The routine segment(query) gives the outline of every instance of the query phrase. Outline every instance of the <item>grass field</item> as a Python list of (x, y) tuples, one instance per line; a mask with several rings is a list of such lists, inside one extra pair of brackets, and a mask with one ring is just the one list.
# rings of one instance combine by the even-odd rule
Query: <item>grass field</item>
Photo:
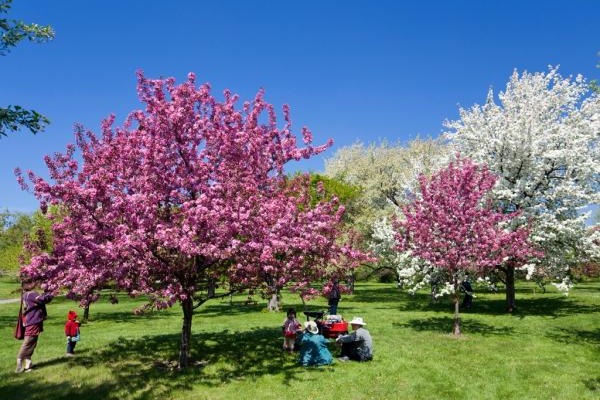
[[(600, 281), (579, 284), (568, 297), (551, 290), (544, 295), (531, 284), (519, 284), (517, 298), (518, 312), (514, 315), (504, 315), (502, 294), (479, 293), (470, 312), (463, 314), (463, 337), (456, 339), (448, 335), (452, 325), (451, 305), (445, 300), (432, 305), (426, 293), (412, 297), (388, 284), (364, 283), (358, 285), (354, 295), (344, 297), (338, 310), (348, 319), (356, 315), (364, 317), (375, 342), (375, 360), (369, 363), (338, 362), (331, 366), (316, 368), (297, 367), (293, 356), (282, 353), (279, 327), (285, 316), (283, 312), (275, 314), (262, 311), (265, 304), (243, 305), (244, 297), (234, 298), (233, 305), (226, 301), (213, 301), (200, 308), (194, 318), (192, 353), (195, 365), (182, 373), (172, 370), (171, 364), (177, 357), (181, 315), (179, 307), (145, 316), (134, 316), (131, 311), (139, 302), (124, 297), (114, 306), (104, 299), (91, 307), (91, 321), (82, 327), (82, 339), (76, 350), (77, 358), (65, 359), (63, 327), (66, 313), (75, 304), (59, 297), (48, 306), (49, 316), (34, 357), (35, 371), (23, 374), (14, 374), (15, 356), (21, 343), (11, 337), (19, 303), (0, 304), (0, 399), (265, 399), (596, 399), (600, 398)], [(318, 299), (307, 304), (310, 310), (325, 310), (325, 301)], [(285, 300), (302, 312), (302, 308), (290, 294)], [(0, 293), (10, 292), (11, 283), (1, 282)]]
[(11, 274), (0, 275), (0, 299), (8, 299), (12, 298), (19, 297), (19, 293), (17, 291), (20, 287), (17, 279), (16, 273), (9, 273)]

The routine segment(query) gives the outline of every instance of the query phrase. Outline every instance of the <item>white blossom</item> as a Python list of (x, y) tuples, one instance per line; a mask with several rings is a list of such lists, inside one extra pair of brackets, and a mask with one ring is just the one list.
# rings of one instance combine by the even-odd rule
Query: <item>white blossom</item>
[(572, 264), (599, 256), (598, 242), (591, 237), (585, 225), (587, 216), (581, 212), (590, 204), (600, 203), (599, 186), (600, 166), (600, 96), (591, 92), (583, 76), (563, 78), (556, 68), (550, 67), (548, 73), (513, 73), (504, 92), (498, 93), (498, 104), (491, 89), (484, 105), (476, 105), (468, 109), (460, 109), (460, 120), (445, 123), (449, 131), (444, 134), (463, 155), (488, 164), (491, 171), (500, 177), (493, 191), (493, 196), (498, 205), (508, 212), (521, 211), (518, 224), (531, 224), (531, 240), (545, 252), (545, 256), (534, 264), (526, 266), (527, 278), (539, 280), (559, 278), (561, 290), (570, 288), (565, 279)]
[(569, 291), (573, 286), (573, 284), (571, 280), (567, 277), (564, 277), (561, 282), (558, 283), (554, 282), (552, 283), (558, 290), (562, 292), (566, 295), (568, 295)]
[(406, 146), (384, 142), (366, 146), (361, 143), (339, 149), (332, 158), (326, 160), (325, 175), (361, 188), (361, 194), (357, 202), (355, 209), (359, 210), (359, 215), (355, 215), (355, 222), (360, 230), (369, 235), (373, 223), (398, 211), (399, 206), (405, 203), (407, 196), (414, 195), (418, 176), (422, 173), (426, 175), (436, 171), (446, 164), (450, 153), (448, 147), (440, 140), (427, 140), (415, 139)]

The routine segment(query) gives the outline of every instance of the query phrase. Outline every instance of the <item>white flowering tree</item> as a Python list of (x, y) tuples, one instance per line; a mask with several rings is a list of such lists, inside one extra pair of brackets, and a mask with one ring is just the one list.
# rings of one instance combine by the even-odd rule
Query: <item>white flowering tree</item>
[[(446, 135), (463, 155), (488, 164), (491, 171), (499, 177), (492, 194), (497, 204), (507, 213), (519, 211), (521, 216), (516, 225), (531, 224), (531, 239), (546, 255), (535, 264), (526, 266), (527, 277), (542, 282), (552, 280), (562, 291), (570, 288), (569, 267), (575, 263), (599, 256), (598, 235), (586, 234), (585, 220), (589, 217), (583, 211), (589, 204), (599, 203), (600, 151), (600, 94), (592, 92), (589, 85), (582, 76), (562, 78), (557, 68), (550, 67), (548, 73), (513, 73), (504, 91), (499, 93), (497, 101), (491, 89), (484, 105), (475, 105), (468, 109), (460, 108), (460, 120), (446, 122)], [(515, 307), (515, 265), (499, 266), (500, 275), (506, 286), (507, 311), (512, 312)]]
[[(437, 289), (447, 286), (444, 278), (438, 269), (426, 261), (413, 255), (410, 251), (399, 251), (396, 239), (396, 232), (393, 227), (391, 221), (385, 217), (374, 222), (372, 228), (372, 235), (368, 245), (371, 252), (377, 257), (379, 264), (395, 270), (398, 278), (398, 286), (407, 290), (411, 295), (425, 287), (432, 286), (432, 295), (436, 298), (446, 293)], [(439, 281), (441, 285), (435, 285)]]
[(378, 260), (375, 270), (387, 269), (396, 273), (401, 270), (408, 260), (395, 249), (393, 230), (389, 221), (391, 216), (396, 214), (407, 201), (407, 196), (415, 192), (420, 174), (428, 175), (447, 164), (450, 155), (448, 147), (442, 140), (416, 139), (404, 146), (399, 143), (391, 144), (385, 141), (378, 144), (365, 145), (361, 143), (339, 149), (334, 156), (326, 161), (325, 175), (360, 188), (360, 194), (352, 200), (353, 204), (347, 209), (352, 215), (352, 223), (364, 236), (368, 249), (376, 255)]
[(367, 146), (361, 143), (357, 143), (351, 146), (340, 148), (333, 157), (326, 160), (325, 167), (325, 175), (340, 179), (349, 184), (358, 186), (362, 188), (362, 201), (365, 209), (369, 210), (370, 215), (373, 211), (380, 216), (387, 213), (377, 211), (383, 209), (387, 211), (399, 207), (405, 203), (405, 196), (407, 192), (413, 192), (417, 184), (417, 178), (422, 173), (428, 175), (447, 163), (448, 157), (448, 148), (442, 140), (426, 139), (416, 139), (404, 146), (400, 143), (391, 144), (385, 141)]

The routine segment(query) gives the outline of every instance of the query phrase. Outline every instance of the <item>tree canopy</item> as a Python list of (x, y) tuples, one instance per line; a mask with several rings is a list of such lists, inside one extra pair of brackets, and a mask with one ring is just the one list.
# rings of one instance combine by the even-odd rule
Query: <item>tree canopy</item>
[[(45, 42), (54, 39), (54, 32), (50, 25), (43, 26), (33, 23), (28, 24), (23, 21), (5, 18), (0, 18), (0, 56), (5, 56), (10, 52), (11, 48), (16, 46), (21, 42), (25, 40), (38, 43)], [(0, 107), (0, 136), (5, 136), (10, 132), (16, 132), (23, 128), (27, 129), (34, 134), (42, 130), (50, 122), (47, 118), (35, 110), (28, 110), (18, 105), (9, 105), (6, 107)], [(0, 16), (8, 13), (11, 7), (12, 0), (0, 0)]]
[(400, 212), (402, 206), (406, 204), (408, 197), (418, 188), (418, 175), (423, 174), (429, 175), (446, 164), (449, 158), (448, 146), (441, 140), (425, 139), (415, 139), (407, 144), (382, 142), (368, 145), (357, 143), (351, 146), (342, 148), (326, 161), (326, 175), (360, 189), (351, 202), (350, 220), (355, 229), (361, 232), (364, 246), (377, 255), (377, 262), (367, 267), (368, 276), (378, 275), (383, 278), (391, 275), (395, 276), (398, 268), (402, 263), (395, 247), (390, 221), (392, 216)]
[(409, 252), (411, 256), (425, 260), (431, 265), (447, 273), (447, 289), (454, 295), (455, 313), (454, 335), (460, 335), (460, 324), (458, 316), (459, 304), (459, 289), (466, 273), (477, 275), (485, 275), (487, 271), (505, 263), (524, 264), (531, 255), (541, 255), (529, 244), (528, 237), (529, 232), (524, 226), (511, 230), (505, 229), (516, 213), (508, 214), (495, 209), (492, 202), (486, 196), (496, 182), (496, 177), (490, 173), (485, 165), (477, 165), (467, 159), (459, 158), (429, 178), (423, 175), (419, 179), (419, 193), (403, 210), (402, 217), (395, 222), (397, 248), (402, 252)]
[[(550, 68), (547, 73), (514, 72), (504, 91), (499, 93), (497, 104), (493, 91), (489, 91), (486, 103), (466, 109), (460, 108), (460, 120), (447, 122), (447, 136), (461, 153), (477, 162), (487, 163), (491, 171), (499, 178), (492, 191), (493, 201), (507, 213), (521, 212), (520, 225), (531, 224), (533, 242), (544, 250), (544, 256), (526, 268), (527, 277), (541, 281), (558, 279), (558, 288), (567, 290), (570, 285), (569, 266), (590, 258), (597, 258), (600, 254), (594, 238), (587, 233), (585, 223), (587, 216), (583, 211), (588, 205), (599, 202), (600, 150), (600, 94), (591, 92), (583, 76), (562, 77), (556, 68)], [(514, 269), (505, 266), (499, 270), (507, 288), (507, 310), (514, 310)]]
[[(53, 226), (53, 253), (41, 252), (22, 268), (23, 273), (43, 281), (46, 289), (53, 291), (68, 288), (69, 295), (92, 301), (96, 290), (109, 280), (132, 295), (147, 294), (151, 299), (151, 306), (161, 308), (180, 302), (184, 315), (179, 365), (187, 366), (193, 309), (216, 295), (215, 284), (222, 288), (221, 295), (247, 289), (269, 289), (286, 285), (310, 296), (312, 282), (343, 274), (357, 265), (366, 257), (340, 238), (344, 208), (334, 196), (312, 204), (310, 178), (307, 174), (290, 178), (285, 175), (284, 166), (287, 162), (310, 157), (323, 151), (332, 143), (313, 147), (311, 130), (302, 128), (303, 147), (298, 147), (286, 105), (283, 109), (284, 127), (278, 129), (275, 108), (265, 101), (263, 91), (237, 109), (238, 96), (226, 90), (222, 102), (213, 97), (208, 83), (196, 88), (195, 74), (190, 74), (187, 82), (176, 86), (173, 78), (152, 80), (139, 73), (138, 93), (146, 108), (132, 112), (121, 127), (114, 128), (114, 115), (103, 121), (101, 137), (79, 126), (76, 130), (76, 145), (69, 145), (65, 153), (45, 158), (53, 183), (30, 172), (28, 176), (42, 209), (56, 203), (64, 213)], [(26, 178), (18, 171), (20, 183), (27, 188)], [(76, 149), (81, 151), (81, 163), (75, 155)]]

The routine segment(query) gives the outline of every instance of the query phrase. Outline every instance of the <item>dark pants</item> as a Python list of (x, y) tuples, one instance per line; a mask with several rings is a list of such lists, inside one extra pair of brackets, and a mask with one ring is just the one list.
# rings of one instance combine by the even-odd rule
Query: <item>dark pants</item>
[(472, 303), (473, 299), (472, 295), (466, 294), (465, 294), (461, 307), (465, 309), (469, 309), (472, 307)]
[(358, 342), (349, 342), (347, 343), (342, 343), (342, 347), (341, 354), (342, 357), (347, 356), (350, 360), (361, 361), (368, 361), (373, 358), (370, 356), (366, 356), (362, 354), (358, 351)]
[(330, 299), (328, 303), (329, 307), (329, 314), (332, 315), (336, 315), (337, 313), (337, 308), (339, 300), (337, 299)]
[(465, 294), (463, 301), (461, 305), (462, 308), (469, 309), (472, 307), (473, 296), (472, 295), (473, 290), (471, 285), (469, 281), (464, 281), (462, 284), (461, 289)]
[(68, 340), (70, 341), (67, 342), (66, 352), (70, 354), (74, 354), (74, 350), (76, 346), (77, 342)]

